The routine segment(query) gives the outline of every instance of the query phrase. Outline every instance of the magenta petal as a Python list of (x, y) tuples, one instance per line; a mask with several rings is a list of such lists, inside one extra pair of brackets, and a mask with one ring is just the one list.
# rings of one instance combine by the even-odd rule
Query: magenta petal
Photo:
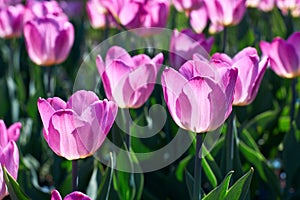
[(260, 45), (260, 48), (263, 54), (263, 55), (268, 56), (269, 56), (269, 52), (271, 47), (271, 44), (265, 41), (261, 41), (259, 45)]
[(20, 122), (16, 122), (18, 123), (15, 123), (9, 127), (7, 131), (9, 141), (10, 140), (17, 141), (19, 137), (20, 133), (20, 128), (21, 130), (22, 124)]
[(3, 171), (1, 164), (0, 165), (0, 199), (3, 199), (7, 194), (8, 196), (8, 191), (5, 183)]
[(252, 56), (257, 58), (257, 60), (259, 60), (258, 56), (257, 51), (255, 48), (251, 47), (247, 47), (245, 48), (235, 55), (233, 59), (231, 60), (234, 62), (239, 61), (237, 60), (241, 59), (246, 56), (249, 57), (247, 56)]
[(127, 26), (129, 26), (129, 28), (136, 28), (139, 26), (135, 26), (138, 24), (138, 16), (140, 7), (138, 3), (132, 2), (127, 2), (121, 10), (119, 14), (119, 17), (122, 25)]
[(5, 147), (7, 144), (9, 140), (8, 139), (7, 129), (5, 124), (3, 120), (0, 120), (0, 151), (1, 153), (1, 149)]
[(106, 68), (108, 68), (114, 60), (119, 59), (117, 60), (121, 60), (129, 66), (134, 66), (134, 62), (133, 62), (131, 57), (127, 52), (126, 50), (118, 46), (112, 46), (108, 51), (106, 55), (105, 62), (106, 64)]
[(160, 69), (163, 63), (164, 57), (162, 53), (157, 54), (153, 59), (152, 57), (152, 61), (155, 65), (156, 67), (156, 71), (157, 73)]
[(58, 111), (52, 116), (50, 121), (49, 128), (48, 143), (51, 149), (58, 155), (64, 157), (69, 160), (72, 160), (86, 157), (90, 155), (90, 154), (82, 143), (81, 139), (78, 135), (77, 129), (81, 127), (86, 126), (86, 123), (80, 120), (76, 114), (71, 110), (65, 110), (61, 111)]
[(62, 200), (62, 198), (60, 194), (57, 190), (53, 190), (51, 193), (51, 199), (49, 200)]
[(150, 57), (144, 54), (138, 54), (140, 55), (133, 56), (132, 59), (134, 63), (134, 66), (137, 67), (138, 67), (144, 64), (151, 62), (151, 61)]
[(61, 99), (58, 97), (54, 97), (52, 98), (48, 98), (47, 101), (51, 106), (54, 110), (56, 110), (65, 109), (67, 106), (66, 102)]
[[(38, 110), (40, 114), (43, 124), (45, 131), (46, 134), (43, 136), (47, 136), (48, 135), (48, 131), (49, 123), (51, 117), (55, 112), (54, 108), (51, 106), (47, 100), (40, 98), (38, 100), (37, 107), (38, 105)], [(48, 137), (44, 139), (46, 139), (46, 141), (48, 141)]]
[(299, 61), (300, 59), (300, 47), (299, 43), (300, 39), (300, 32), (296, 32), (294, 33), (288, 38), (287, 43), (294, 47), (296, 53)]
[(223, 53), (216, 53), (212, 55), (211, 60), (212, 61), (219, 61), (224, 62), (231, 66), (232, 64), (232, 60), (227, 54)]
[(18, 148), (15, 142), (14, 141), (10, 141), (4, 148), (0, 154), (0, 163), (5, 166), (7, 170), (11, 175), (14, 179), (17, 179), (19, 164), (19, 153)]
[(84, 110), (90, 106), (90, 105), (99, 100), (98, 96), (93, 92), (89, 91), (81, 90), (77, 91), (69, 98), (69, 99), (67, 103), (67, 108), (74, 110), (79, 116), (84, 112)]
[[(278, 46), (278, 54), (279, 58), (277, 65), (282, 64), (283, 69), (286, 71), (288, 77), (289, 75), (293, 76), (294, 73), (298, 71), (299, 71), (299, 61), (296, 53), (294, 47), (289, 44), (288, 44), (283, 41), (279, 41)], [(281, 63), (278, 63), (280, 62), (281, 60)]]
[(63, 26), (63, 30), (60, 31), (56, 39), (55, 40), (55, 47), (54, 52), (55, 54), (56, 64), (63, 63), (61, 62), (65, 61), (70, 52), (72, 46), (74, 42), (74, 28), (72, 24), (68, 22), (65, 22)]
[[(205, 7), (206, 6), (202, 6), (197, 10), (195, 10), (191, 11), (190, 16), (190, 23), (192, 27), (197, 33), (201, 33), (203, 31), (207, 24), (208, 18), (207, 11)], [(200, 19), (202, 20), (199, 20)]]
[(102, 58), (99, 54), (96, 59), (96, 64), (98, 71), (100, 75), (101, 77), (102, 75), (105, 70), (105, 63), (104, 63)]
[(73, 192), (65, 197), (64, 200), (90, 200), (92, 199), (88, 196), (80, 192), (74, 191), (76, 192)]

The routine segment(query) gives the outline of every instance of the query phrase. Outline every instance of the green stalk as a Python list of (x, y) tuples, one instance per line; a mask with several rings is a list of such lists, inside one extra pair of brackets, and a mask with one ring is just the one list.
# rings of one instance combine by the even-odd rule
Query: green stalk
[(72, 160), (72, 191), (74, 191), (78, 190), (78, 160)]
[(194, 174), (194, 181), (193, 196), (193, 200), (201, 200), (201, 179), (202, 167), (201, 163), (202, 159), (202, 152), (201, 147), (202, 145), (203, 133), (196, 135), (196, 150), (195, 157)]

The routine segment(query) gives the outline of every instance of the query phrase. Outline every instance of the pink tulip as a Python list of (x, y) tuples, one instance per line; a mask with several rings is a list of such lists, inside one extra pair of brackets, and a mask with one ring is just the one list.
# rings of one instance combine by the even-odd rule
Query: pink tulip
[(210, 51), (214, 41), (215, 40), (211, 37), (207, 39), (206, 39), (204, 34), (198, 34), (194, 33), (191, 29), (185, 29), (179, 32), (175, 29), (173, 32), (170, 43), (170, 49), (169, 47), (170, 55), (170, 64), (172, 68), (178, 69), (188, 60), (192, 59), (193, 55), (193, 54), (198, 53), (203, 55), (203, 56), (208, 58), (208, 54)]
[(265, 12), (269, 12), (270, 11), (274, 8), (275, 2), (275, 0), (246, 0), (246, 5), (247, 7), (256, 8)]
[(18, 140), (20, 133), (21, 123), (15, 123), (12, 125), (7, 129), (3, 120), (0, 120), (0, 199), (9, 194), (6, 186), (5, 183), (3, 173), (3, 167), (5, 167), (10, 174), (14, 179), (17, 179), (19, 164), (19, 152), (17, 146), (15, 142)]
[(264, 55), (268, 56), (270, 59), (270, 66), (273, 71), (279, 76), (286, 78), (294, 78), (300, 76), (300, 50), (299, 46), (300, 36), (300, 32), (294, 32), (286, 41), (279, 37), (277, 37), (270, 43), (263, 41), (260, 43), (260, 47)]
[(211, 25), (209, 29), (210, 32), (213, 33), (221, 31), (225, 27), (235, 25), (239, 23), (243, 17), (244, 14), (246, 9), (245, 2), (245, 0), (204, 0), (208, 13), (209, 18), (211, 22)]
[[(73, 192), (67, 195), (64, 199), (65, 200), (90, 200), (92, 199), (88, 196), (80, 192), (76, 191)], [(57, 190), (53, 190), (51, 194), (51, 200), (62, 200), (62, 198), (60, 194)]]
[(62, 20), (68, 21), (68, 16), (65, 14), (60, 6), (57, 1), (51, 0), (53, 1), (40, 1), (32, 0), (27, 3), (27, 6), (24, 18), (24, 22), (26, 23), (27, 21), (34, 20), (34, 19), (47, 17), (48, 18), (59, 18)]
[(24, 12), (25, 10), (23, 5), (19, 4), (15, 6), (11, 6), (0, 8), (0, 37), (3, 38), (11, 38), (20, 37), (22, 33), (23, 25), (23, 18)]
[[(227, 62), (211, 62), (209, 63), (195, 57), (194, 60), (189, 60), (177, 71), (171, 68), (166, 68), (162, 74), (162, 83), (164, 98), (167, 104), (171, 116), (178, 126), (184, 129), (198, 133), (201, 133), (214, 130), (223, 124), (231, 112), (235, 84), (238, 72), (237, 69), (229, 68)], [(223, 64), (226, 67), (218, 67)]]
[(12, 5), (16, 5), (22, 3), (22, 0), (0, 0), (0, 8), (6, 7)]
[(260, 84), (267, 67), (268, 62), (268, 58), (264, 57), (259, 63), (259, 57), (255, 48), (247, 47), (234, 56), (232, 59), (225, 54), (217, 53), (212, 56), (211, 60), (218, 62), (226, 62), (233, 68), (238, 68), (238, 75), (235, 87), (235, 89), (233, 105), (242, 106), (250, 104), (255, 98), (258, 92)]
[(156, 82), (156, 77), (159, 70), (163, 61), (163, 54), (161, 53), (157, 55), (151, 60), (147, 55), (143, 54), (138, 55), (131, 57), (123, 48), (116, 46), (109, 48), (106, 57), (105, 64), (100, 56), (98, 56), (96, 61), (97, 65), (104, 87), (107, 98), (116, 102), (120, 108), (137, 108), (143, 105), (149, 97), (153, 90), (154, 86)]
[(40, 98), (38, 101), (38, 109), (44, 126), (43, 135), (49, 146), (56, 154), (69, 160), (73, 160), (90, 156), (101, 146), (114, 122), (117, 112), (117, 106), (112, 102), (106, 100), (100, 101), (94, 92), (82, 91), (76, 91), (66, 103), (64, 101), (57, 97), (45, 99)]
[(172, 0), (172, 2), (175, 7), (179, 12), (183, 11), (187, 11), (196, 10), (200, 8), (202, 6), (203, 0)]
[(127, 29), (144, 28), (146, 29), (142, 30), (137, 30), (136, 33), (141, 36), (146, 36), (154, 34), (157, 34), (157, 31), (150, 29), (145, 28), (157, 27), (165, 27), (167, 22), (169, 11), (169, 0), (158, 0), (154, 1), (142, 0), (117, 0), (119, 1), (106, 0), (100, 1), (110, 12), (115, 18), (117, 22), (126, 27)]
[(37, 18), (39, 19), (32, 20), (28, 22), (24, 25), (24, 35), (26, 43), (27, 51), (31, 60), (38, 65), (49, 66), (61, 63), (65, 61), (70, 51), (74, 41), (74, 29), (73, 25), (69, 22), (64, 20), (60, 20), (60, 18)]
[(87, 14), (90, 22), (93, 28), (104, 28), (107, 26), (109, 26), (114, 27), (116, 23), (114, 21), (112, 18), (111, 14), (107, 11), (106, 7), (103, 6), (101, 0), (89, 0), (86, 5)]
[(202, 33), (202, 32), (206, 26), (208, 21), (208, 15), (207, 10), (205, 6), (206, 5), (204, 5), (199, 8), (200, 9), (194, 10), (193, 9), (190, 13), (190, 24), (194, 31), (198, 33)]
[(284, 15), (286, 15), (290, 12), (293, 17), (299, 17), (300, 15), (300, 0), (276, 0), (276, 4), (279, 9), (281, 10)]

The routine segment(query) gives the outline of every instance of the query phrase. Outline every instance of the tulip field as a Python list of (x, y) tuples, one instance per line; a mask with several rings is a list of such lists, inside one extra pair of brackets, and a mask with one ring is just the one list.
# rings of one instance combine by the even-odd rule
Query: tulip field
[(186, 200), (300, 200), (300, 0), (66, 0), (0, 0), (0, 200), (63, 200)]

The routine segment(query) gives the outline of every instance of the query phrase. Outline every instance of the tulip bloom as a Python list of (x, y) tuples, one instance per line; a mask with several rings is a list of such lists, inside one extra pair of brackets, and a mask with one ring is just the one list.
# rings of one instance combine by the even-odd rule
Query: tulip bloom
[(60, 18), (37, 18), (39, 19), (32, 20), (26, 23), (24, 27), (24, 35), (28, 54), (31, 60), (38, 65), (46, 66), (50, 66), (61, 63), (65, 61), (70, 51), (74, 41), (74, 29), (73, 25), (69, 22), (64, 20), (60, 20)]
[(263, 41), (260, 43), (260, 47), (262, 51), (262, 53), (270, 58), (270, 66), (273, 71), (279, 76), (286, 78), (294, 78), (300, 76), (300, 55), (299, 50), (300, 32), (294, 32), (286, 41), (279, 37), (277, 37), (270, 43)]
[[(124, 26), (128, 29), (142, 28), (161, 27), (165, 27), (167, 22), (169, 11), (169, 0), (158, 0), (154, 1), (142, 0), (131, 0), (125, 1), (117, 0), (119, 1), (113, 0), (104, 0), (100, 2), (110, 11), (110, 12), (115, 18), (117, 22), (118, 22)], [(136, 33), (141, 36), (147, 36), (158, 32), (150, 29), (145, 29), (143, 30), (137, 30)]]
[(275, 2), (275, 0), (246, 0), (246, 5), (247, 7), (256, 8), (265, 12), (269, 12), (270, 11), (274, 8)]
[(234, 56), (232, 60), (228, 55), (224, 54), (217, 53), (212, 56), (211, 60), (218, 62), (223, 61), (221, 62), (226, 62), (233, 68), (238, 68), (238, 75), (235, 87), (235, 89), (233, 105), (242, 106), (252, 103), (256, 96), (258, 92), (260, 84), (267, 67), (268, 62), (268, 58), (264, 57), (259, 63), (259, 57), (255, 48), (247, 47)]
[(8, 195), (8, 191), (6, 186), (5, 184), (3, 170), (2, 166), (6, 167), (7, 170), (14, 179), (17, 179), (19, 164), (19, 154), (17, 146), (15, 142), (18, 140), (20, 133), (21, 123), (15, 123), (12, 125), (7, 129), (3, 120), (0, 120), (0, 199), (1, 199), (7, 195)]
[[(73, 192), (67, 195), (64, 199), (65, 200), (90, 200), (92, 199), (88, 196), (80, 192), (76, 191)], [(60, 194), (57, 190), (53, 190), (51, 194), (51, 200), (62, 200), (62, 198)]]
[(213, 44), (214, 40), (212, 37), (206, 39), (204, 34), (198, 34), (194, 33), (191, 29), (185, 29), (180, 32), (176, 30), (174, 30), (171, 38), (169, 52), (170, 50), (170, 64), (172, 68), (178, 69), (188, 60), (192, 59), (193, 55), (193, 54), (198, 53), (203, 55), (203, 56), (208, 58), (208, 51), (209, 53)]
[(209, 18), (211, 22), (211, 25), (209, 29), (210, 32), (213, 33), (221, 31), (224, 27), (238, 24), (241, 20), (242, 19), (246, 9), (245, 2), (245, 0), (204, 0), (207, 10)]
[(142, 54), (131, 57), (123, 48), (116, 46), (109, 48), (106, 57), (105, 64), (100, 56), (98, 56), (96, 62), (104, 87), (107, 98), (116, 102), (120, 108), (137, 108), (143, 105), (149, 97), (153, 90), (156, 82), (156, 77), (159, 70), (163, 61), (163, 54), (161, 53), (157, 55), (151, 60), (147, 55)]
[[(205, 5), (204, 5), (199, 8), (200, 9), (194, 10), (193, 9), (190, 13), (190, 24), (193, 29), (195, 32), (200, 33), (203, 31), (207, 24), (208, 20), (208, 14)], [(200, 19), (202, 20), (199, 20)]]
[(20, 37), (22, 33), (23, 25), (23, 17), (25, 10), (24, 6), (20, 4), (19, 5), (0, 8), (0, 37), (3, 38), (11, 38)]
[(175, 7), (179, 12), (183, 11), (187, 11), (196, 10), (200, 8), (202, 6), (203, 0), (173, 0), (172, 2)]
[(25, 22), (39, 18), (50, 17), (58, 17), (61, 19), (68, 21), (68, 16), (65, 14), (60, 6), (57, 1), (51, 0), (53, 1), (41, 1), (31, 0), (30, 2), (29, 0), (26, 6), (26, 10), (24, 18), (24, 22)]
[(56, 154), (69, 160), (73, 160), (90, 156), (101, 146), (107, 135), (115, 119), (117, 112), (117, 106), (112, 102), (106, 100), (100, 101), (94, 92), (82, 91), (76, 91), (66, 103), (64, 101), (57, 97), (45, 99), (40, 98), (38, 101), (38, 109), (44, 126), (43, 135), (49, 146)]
[[(223, 124), (231, 112), (235, 84), (238, 72), (237, 69), (229, 68), (226, 62), (220, 63), (210, 62), (210, 63), (194, 58), (194, 60), (189, 60), (177, 71), (171, 68), (165, 69), (161, 78), (164, 97), (170, 113), (173, 119), (179, 127), (191, 131), (198, 133), (202, 133), (214, 130)], [(224, 65), (224, 67), (217, 67), (217, 65)]]
[(276, 0), (276, 4), (279, 9), (281, 10), (284, 15), (287, 15), (289, 12), (290, 11), (292, 16), (295, 17), (299, 17), (300, 15), (300, 1), (298, 0)]

